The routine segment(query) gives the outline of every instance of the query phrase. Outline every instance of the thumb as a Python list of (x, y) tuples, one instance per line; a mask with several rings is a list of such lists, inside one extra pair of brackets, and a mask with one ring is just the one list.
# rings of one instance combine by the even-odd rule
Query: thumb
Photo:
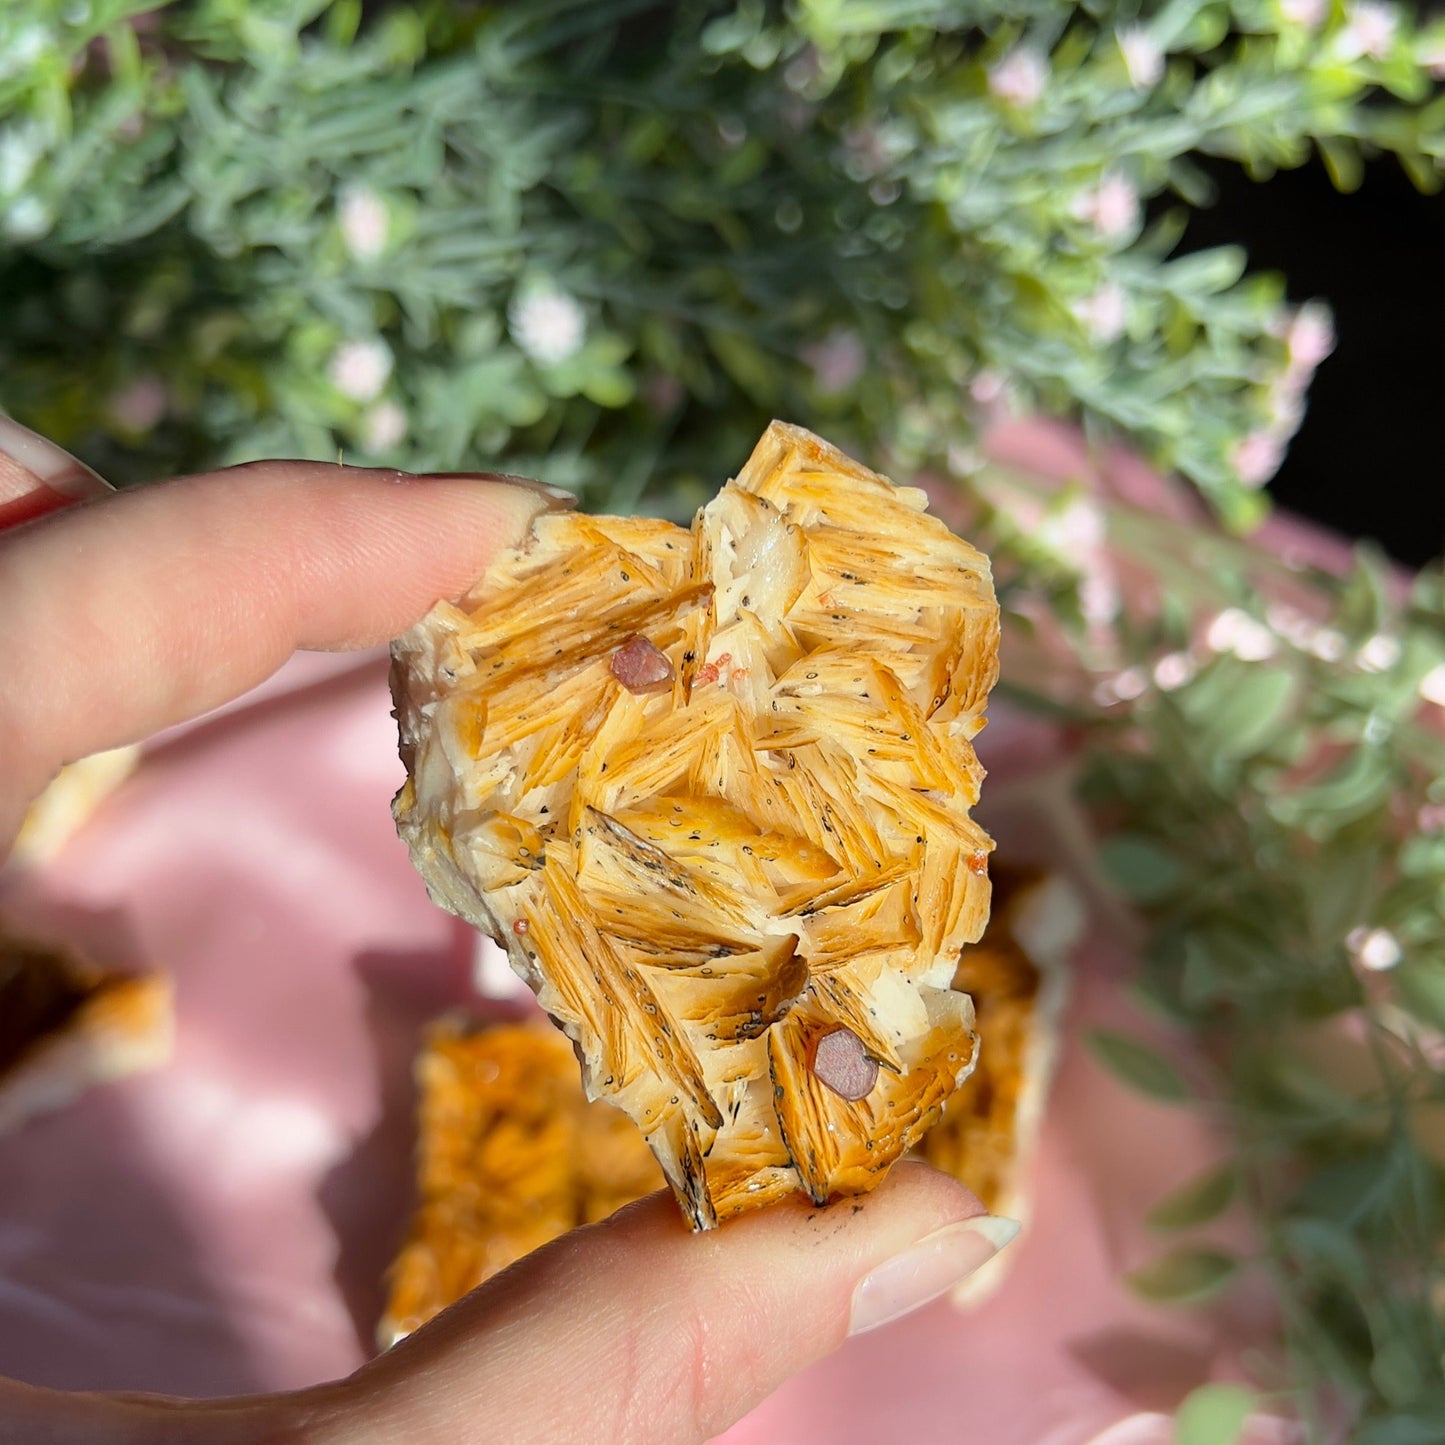
[(800, 1200), (744, 1217), (708, 1234), (690, 1235), (669, 1196), (654, 1195), (603, 1223), (576, 1231), (512, 1267), (340, 1386), (331, 1387), (308, 1423), (319, 1441), (402, 1440), (460, 1445), (529, 1442), (619, 1441), (634, 1445), (685, 1445), (706, 1440), (727, 1428), (790, 1376), (837, 1348), (849, 1334), (872, 1328), (935, 1298), (986, 1261), (1017, 1229), (1013, 1222), (986, 1216), (975, 1196), (925, 1165), (908, 1163), (872, 1195), (817, 1209)]

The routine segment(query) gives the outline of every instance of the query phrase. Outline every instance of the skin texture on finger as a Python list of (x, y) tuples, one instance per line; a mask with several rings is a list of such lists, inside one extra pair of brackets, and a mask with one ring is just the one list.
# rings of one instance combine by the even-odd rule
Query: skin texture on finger
[(349, 1379), (286, 1395), (198, 1402), (153, 1397), (69, 1394), (0, 1381), (0, 1415), (7, 1445), (405, 1445), (577, 1445), (699, 1445), (737, 1421), (789, 1377), (833, 1351), (847, 1337), (854, 1289), (867, 1274), (941, 1228), (984, 1213), (975, 1195), (926, 1165), (907, 1161), (874, 1193), (818, 1209), (800, 1197), (695, 1236), (687, 1230), (670, 1195), (658, 1193), (599, 1224), (576, 1230), (512, 1266)]
[(425, 478), (302, 462), (268, 462), (167, 482), (75, 506), (0, 536), (0, 754), (6, 794), (0, 798), (0, 857), (29, 801), (61, 765), (95, 751), (130, 743), (228, 700), (265, 679), (297, 648), (353, 648), (378, 644), (416, 621), (437, 598), (463, 593), (498, 551), (521, 540), (548, 500), (544, 492), (508, 482), (463, 478)]
[(535, 1444), (698, 1445), (728, 1427), (789, 1377), (834, 1350), (847, 1336), (854, 1287), (875, 1267), (941, 1227), (983, 1213), (979, 1201), (956, 1182), (922, 1165), (905, 1162), (873, 1194), (818, 1209), (800, 1198), (741, 1218), (713, 1232), (691, 1235), (670, 1196), (654, 1195), (603, 1223), (574, 1232), (515, 1265), (353, 1377), (334, 1401), (340, 1412), (329, 1425), (313, 1416), (309, 1428), (319, 1445), (346, 1445), (399, 1440), (469, 1445), (515, 1440)]
[[(56, 1391), (0, 1378), (0, 1438), (8, 1445), (304, 1445), (307, 1439), (307, 1411), (295, 1397), (282, 1395), (211, 1401), (188, 1401), (155, 1396)], [(323, 1392), (318, 1390), (311, 1410), (320, 1411)]]

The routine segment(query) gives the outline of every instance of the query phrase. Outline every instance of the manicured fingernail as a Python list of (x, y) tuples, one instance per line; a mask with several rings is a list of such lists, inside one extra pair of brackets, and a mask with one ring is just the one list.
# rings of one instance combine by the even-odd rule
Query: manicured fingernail
[(104, 495), (113, 490), (102, 478), (63, 449), (6, 416), (0, 415), (0, 531), (79, 501)]
[(543, 499), (547, 510), (558, 511), (574, 509), (578, 503), (576, 495), (566, 489), (546, 484), (536, 480), (503, 473), (481, 473), (450, 472), (421, 474), (415, 480), (465, 480), (495, 482), (530, 491)]
[(857, 1285), (853, 1295), (850, 1334), (860, 1334), (898, 1319), (944, 1294), (981, 1267), (1017, 1235), (1020, 1223), (1000, 1216), (980, 1215), (945, 1227), (921, 1239), (910, 1248), (879, 1265)]

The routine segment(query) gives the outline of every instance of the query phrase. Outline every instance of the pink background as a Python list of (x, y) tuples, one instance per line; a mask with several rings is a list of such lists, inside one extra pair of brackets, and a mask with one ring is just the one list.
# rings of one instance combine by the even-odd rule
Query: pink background
[[(430, 904), (393, 831), (387, 804), (400, 779), (381, 657), (300, 657), (256, 695), (150, 745), (141, 769), (47, 868), (0, 878), (0, 909), (15, 922), (89, 941), (105, 961), (166, 967), (179, 982), (176, 1058), (164, 1071), (100, 1090), (0, 1141), (0, 1372), (41, 1384), (209, 1395), (295, 1387), (345, 1373), (365, 1359), (381, 1301), (381, 1275), (407, 1219), (412, 1134), (409, 1065), (421, 1023), (469, 995), (470, 935)], [(1031, 1211), (999, 1293), (968, 1314), (942, 1302), (858, 1341), (788, 1385), (724, 1438), (732, 1445), (861, 1445), (882, 1440), (1079, 1445), (1107, 1430), (1110, 1445), (1168, 1439), (1166, 1411), (1207, 1378), (1239, 1378), (1239, 1354), (1268, 1327), (1263, 1295), (1247, 1281), (1208, 1311), (1159, 1311), (1132, 1301), (1119, 1278), (1168, 1242), (1147, 1236), (1138, 1221), (1153, 1201), (1209, 1165), (1222, 1147), (1195, 1113), (1153, 1106), (1116, 1085), (1079, 1046), (1080, 1032), (1099, 1022), (1160, 1036), (1127, 1002), (1128, 949), (1099, 915), (1079, 955), (1062, 1059), (1037, 1158)], [(1057, 852), (1065, 821), (1057, 739), (999, 709), (980, 746), (991, 776), (985, 819), (1016, 854)]]

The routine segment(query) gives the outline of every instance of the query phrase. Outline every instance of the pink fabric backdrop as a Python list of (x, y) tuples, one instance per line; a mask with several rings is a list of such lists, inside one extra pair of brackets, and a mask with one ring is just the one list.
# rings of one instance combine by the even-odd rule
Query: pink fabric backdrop
[[(0, 1140), (0, 1371), (40, 1384), (214, 1394), (293, 1387), (346, 1373), (368, 1355), (385, 1266), (407, 1218), (412, 1095), (408, 1068), (421, 1023), (469, 996), (470, 934), (430, 904), (393, 831), (387, 804), (400, 779), (381, 657), (300, 657), (256, 695), (150, 745), (141, 769), (48, 867), (0, 879), (0, 910), (16, 922), (90, 941), (99, 958), (167, 967), (179, 982), (176, 1058), (164, 1071), (92, 1092), (77, 1105)], [(861, 1445), (885, 1439), (925, 1444), (1080, 1445), (1105, 1431), (1110, 1445), (1168, 1439), (1167, 1410), (1205, 1379), (1239, 1377), (1239, 1355), (1267, 1329), (1264, 1300), (1246, 1286), (1207, 1312), (1160, 1312), (1132, 1301), (1118, 1278), (1160, 1248), (1138, 1224), (1147, 1206), (1215, 1159), (1220, 1145), (1193, 1113), (1151, 1106), (1112, 1082), (1080, 1047), (1080, 1032), (1101, 1021), (1151, 1034), (1119, 988), (1129, 969), (1125, 950), (1099, 920), (1079, 953), (1062, 1060), (1037, 1159), (1033, 1209), (1000, 1292), (970, 1314), (943, 1303), (859, 1340), (784, 1388), (724, 1438), (731, 1445)], [(995, 802), (985, 818), (1016, 853), (1049, 854), (1059, 839), (1058, 789), (1007, 786), (1049, 773), (1060, 757), (1053, 735), (1000, 709), (981, 743)]]

